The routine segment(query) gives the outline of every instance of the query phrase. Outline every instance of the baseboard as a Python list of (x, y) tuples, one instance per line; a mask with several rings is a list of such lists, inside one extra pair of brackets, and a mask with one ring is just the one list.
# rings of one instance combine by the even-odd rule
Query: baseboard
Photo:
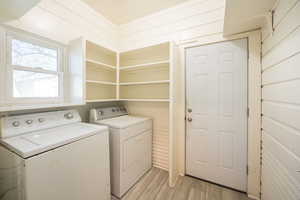
[(260, 200), (260, 198), (249, 194), (247, 194), (248, 197), (255, 200)]
[(112, 195), (111, 196), (111, 200), (120, 200), (120, 199)]

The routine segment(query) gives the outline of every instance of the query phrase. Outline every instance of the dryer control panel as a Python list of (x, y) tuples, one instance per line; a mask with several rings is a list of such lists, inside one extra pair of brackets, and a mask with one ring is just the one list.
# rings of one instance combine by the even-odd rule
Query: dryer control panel
[(106, 107), (104, 108), (99, 108), (91, 109), (90, 112), (90, 122), (92, 123), (96, 121), (101, 120), (117, 117), (125, 115), (128, 115), (128, 113), (125, 107)]

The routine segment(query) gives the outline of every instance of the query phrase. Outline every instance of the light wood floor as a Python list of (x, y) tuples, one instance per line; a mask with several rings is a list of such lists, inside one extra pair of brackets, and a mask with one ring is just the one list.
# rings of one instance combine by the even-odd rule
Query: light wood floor
[(225, 188), (190, 177), (180, 177), (177, 182), (175, 188), (170, 188), (168, 185), (168, 174), (166, 171), (155, 168), (153, 168), (121, 199), (124, 200), (250, 200), (245, 194), (241, 193)]

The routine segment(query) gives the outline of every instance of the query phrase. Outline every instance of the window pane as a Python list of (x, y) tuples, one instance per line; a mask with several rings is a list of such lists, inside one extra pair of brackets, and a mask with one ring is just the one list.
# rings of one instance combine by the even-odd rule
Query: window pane
[(57, 71), (58, 52), (56, 50), (43, 47), (29, 43), (14, 39), (12, 41), (12, 64), (22, 66), (36, 68), (40, 68), (48, 70)]
[(18, 98), (35, 97), (39, 97), (43, 98), (48, 97), (58, 97), (59, 95), (59, 86), (58, 75), (40, 73), (23, 71), (15, 70), (13, 72), (13, 96)]

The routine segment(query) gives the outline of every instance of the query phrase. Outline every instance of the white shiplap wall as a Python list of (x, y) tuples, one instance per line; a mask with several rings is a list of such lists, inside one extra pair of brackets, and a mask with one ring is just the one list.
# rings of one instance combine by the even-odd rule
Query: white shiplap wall
[(120, 26), (119, 35), (120, 42), (119, 47), (120, 51), (126, 51), (126, 50), (138, 48), (171, 40), (177, 41), (190, 39), (203, 36), (211, 35), (223, 32), (223, 24), (224, 14), (225, 0), (193, 0), (175, 7), (167, 9), (149, 16), (144, 17)]
[(105, 47), (115, 50), (117, 49), (118, 35), (118, 27), (93, 10), (80, 0), (42, 0), (40, 3), (18, 20), (9, 22), (7, 24), (17, 28), (43, 36), (66, 44), (70, 41), (84, 35), (85, 38)]
[(130, 114), (138, 116), (142, 116), (149, 117), (153, 119), (153, 139), (152, 154), (152, 158), (153, 166), (166, 170), (170, 169), (169, 168), (169, 157), (168, 159), (169, 145), (169, 103), (163, 102), (126, 102), (125, 104), (127, 109)]
[(262, 75), (262, 86), (263, 84), (262, 95), (263, 100), (262, 107), (262, 111), (263, 115), (262, 120), (262, 141), (263, 145), (262, 166), (262, 200), (300, 200), (300, 173), (296, 171), (300, 171), (300, 0), (280, 0), (275, 8), (274, 19), (274, 31), (272, 34), (266, 26), (262, 31), (263, 37), (262, 54), (263, 52), (262, 65), (263, 70)]

